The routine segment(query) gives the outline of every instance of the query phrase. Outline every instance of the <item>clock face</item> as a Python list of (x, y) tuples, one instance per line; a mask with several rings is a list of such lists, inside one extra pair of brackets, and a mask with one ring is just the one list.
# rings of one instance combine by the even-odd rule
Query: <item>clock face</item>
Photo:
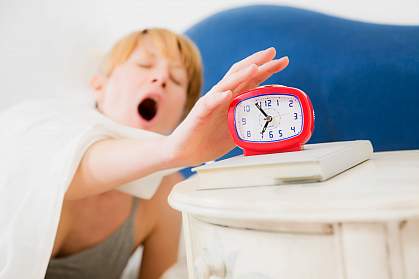
[(303, 116), (301, 103), (298, 98), (292, 95), (284, 94), (267, 94), (265, 95), (254, 96), (241, 101), (235, 108), (234, 113), (235, 128), (240, 139), (244, 141), (255, 142), (274, 142), (281, 141), (295, 137), (299, 135), (303, 129)]

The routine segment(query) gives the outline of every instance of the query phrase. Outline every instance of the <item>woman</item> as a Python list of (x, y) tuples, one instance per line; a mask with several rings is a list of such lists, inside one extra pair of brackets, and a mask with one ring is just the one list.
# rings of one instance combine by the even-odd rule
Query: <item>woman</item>
[(151, 200), (139, 200), (114, 189), (121, 185), (163, 169), (196, 165), (219, 157), (234, 147), (227, 128), (227, 108), (233, 97), (248, 89), (253, 88), (288, 65), (288, 57), (274, 60), (275, 50), (271, 48), (254, 54), (233, 65), (221, 81), (204, 96), (198, 99), (202, 81), (201, 64), (198, 51), (191, 41), (183, 36), (164, 29), (155, 28), (135, 32), (125, 37), (116, 44), (105, 61), (101, 70), (92, 78), (92, 91), (95, 97), (98, 111), (114, 121), (127, 126), (156, 132), (162, 135), (159, 139), (147, 140), (111, 139), (96, 142), (86, 151), (66, 193), (51, 259), (46, 274), (46, 278), (119, 278), (130, 256), (138, 246), (145, 245), (140, 272), (141, 279), (159, 278), (176, 260), (180, 228), (180, 215), (168, 206), (167, 197), (173, 185), (182, 180), (181, 174), (176, 173), (166, 177)]

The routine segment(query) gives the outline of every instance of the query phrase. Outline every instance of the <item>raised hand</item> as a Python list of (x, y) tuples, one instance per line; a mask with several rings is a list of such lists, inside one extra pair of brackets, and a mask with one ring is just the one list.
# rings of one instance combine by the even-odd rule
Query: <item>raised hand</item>
[(276, 52), (274, 48), (270, 48), (256, 53), (234, 64), (222, 79), (207, 94), (200, 98), (186, 118), (175, 130), (168, 138), (167, 144), (170, 152), (180, 166), (191, 165), (195, 165), (207, 161), (212, 160), (226, 153), (234, 147), (234, 144), (228, 130), (227, 117), (228, 108), (232, 99), (247, 90), (255, 87), (275, 73), (284, 69), (288, 64), (288, 58), (284, 57), (279, 59), (274, 59)]
[(289, 61), (287, 56), (283, 57), (279, 59), (273, 59), (276, 54), (276, 49), (272, 47), (261, 51), (257, 52), (234, 64), (225, 75), (221, 81), (210, 90), (210, 92), (214, 89), (218, 90), (219, 92), (231, 89), (230, 87), (231, 83), (225, 81), (230, 79), (231, 75), (249, 67), (254, 67), (251, 65), (256, 65), (256, 71), (252, 77), (242, 81), (240, 84), (233, 84), (235, 85), (233, 92), (233, 97), (237, 96), (242, 92), (252, 88), (257, 87), (261, 83), (266, 80), (275, 73), (280, 71), (287, 67)]

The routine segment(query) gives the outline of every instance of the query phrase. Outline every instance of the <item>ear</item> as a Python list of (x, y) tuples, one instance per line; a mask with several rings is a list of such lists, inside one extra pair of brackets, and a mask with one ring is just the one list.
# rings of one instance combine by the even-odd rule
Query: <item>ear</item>
[(93, 90), (93, 92), (95, 99), (97, 103), (100, 103), (103, 98), (104, 93), (107, 81), (107, 79), (104, 75), (100, 74), (96, 74), (91, 78), (90, 82), (90, 86)]

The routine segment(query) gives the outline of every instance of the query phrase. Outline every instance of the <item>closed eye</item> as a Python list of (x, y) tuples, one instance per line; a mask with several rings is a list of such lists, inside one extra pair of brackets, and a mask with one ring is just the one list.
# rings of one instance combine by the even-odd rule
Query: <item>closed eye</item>
[(136, 65), (142, 68), (148, 69), (152, 67), (152, 64), (146, 63), (136, 63)]
[(169, 72), (170, 76), (170, 78), (176, 85), (181, 86), (185, 85), (187, 82), (187, 78), (183, 73), (183, 72), (177, 70), (173, 70)]
[(177, 79), (173, 76), (171, 74), (170, 78), (175, 84), (180, 86), (181, 85), (183, 84)]

